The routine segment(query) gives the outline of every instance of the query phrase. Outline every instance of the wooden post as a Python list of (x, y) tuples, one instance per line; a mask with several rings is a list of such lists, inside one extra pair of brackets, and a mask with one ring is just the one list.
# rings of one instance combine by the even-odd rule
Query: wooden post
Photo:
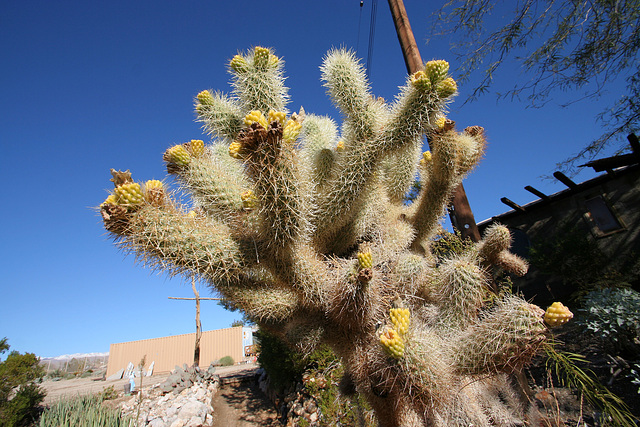
[(195, 278), (192, 278), (192, 289), (196, 298), (167, 297), (170, 299), (181, 300), (196, 300), (196, 335), (194, 351), (194, 366), (199, 366), (200, 356), (200, 341), (202, 333), (200, 318), (200, 300), (222, 300), (222, 298), (200, 298), (199, 294), (195, 285)]
[(199, 366), (200, 356), (200, 342), (202, 331), (201, 332), (200, 309), (200, 303), (199, 294), (196, 288), (195, 283), (195, 278), (192, 278), (192, 289), (194, 293), (195, 297), (196, 305), (196, 335), (194, 353), (194, 366)]
[[(408, 73), (412, 74), (422, 69), (423, 63), (412, 31), (410, 25), (406, 10), (402, 0), (388, 0), (394, 23), (403, 54)], [(480, 239), (480, 235), (470, 206), (463, 185), (459, 184), (454, 193), (452, 203), (453, 209), (450, 210), (451, 221), (453, 226), (461, 233), (464, 238), (468, 238), (477, 243)]]

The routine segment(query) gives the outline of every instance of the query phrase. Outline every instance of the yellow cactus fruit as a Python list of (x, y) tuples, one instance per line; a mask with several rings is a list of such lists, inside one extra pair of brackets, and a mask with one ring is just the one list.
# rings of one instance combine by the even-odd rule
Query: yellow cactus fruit
[(243, 207), (246, 209), (252, 209), (256, 207), (257, 205), (257, 198), (253, 192), (254, 191), (248, 190), (241, 194), (241, 199), (243, 203)]
[(400, 336), (404, 336), (408, 331), (410, 323), (410, 314), (409, 309), (405, 308), (391, 308), (390, 311), (390, 315), (391, 321), (395, 329)]
[(117, 200), (115, 195), (114, 194), (110, 194), (100, 206), (103, 206), (108, 204), (115, 205), (117, 204)]
[(361, 269), (368, 268), (372, 268), (372, 256), (371, 252), (359, 252), (357, 255), (358, 262)]
[(242, 159), (243, 157), (244, 151), (243, 147), (241, 143), (237, 141), (233, 141), (229, 146), (229, 155), (233, 158), (238, 159)]
[(425, 65), (425, 73), (431, 81), (435, 84), (445, 79), (449, 70), (449, 63), (444, 60), (434, 60), (428, 61)]
[(403, 357), (404, 353), (404, 342), (402, 338), (396, 330), (392, 328), (386, 327), (380, 335), (379, 338), (381, 344), (388, 354), (394, 358), (399, 359)]
[(431, 82), (428, 76), (422, 71), (418, 71), (411, 76), (411, 84), (418, 89), (425, 90), (429, 90), (431, 87)]
[(423, 167), (424, 166), (431, 162), (432, 158), (432, 155), (430, 151), (426, 151), (427, 152), (424, 152), (421, 161), (420, 159), (420, 163)]
[(177, 145), (170, 148), (166, 151), (167, 157), (166, 155), (168, 161), (175, 164), (179, 166), (185, 166), (190, 163), (191, 158), (190, 154), (183, 145)]
[(302, 127), (301, 123), (291, 119), (289, 119), (286, 124), (283, 131), (283, 138), (284, 142), (292, 143), (297, 139)]
[(544, 320), (547, 325), (551, 328), (563, 325), (573, 318), (573, 313), (565, 306), (559, 302), (554, 302), (546, 311), (544, 315)]
[(191, 140), (188, 144), (190, 150), (194, 157), (199, 157), (203, 155), (205, 150), (204, 147), (204, 141), (202, 140)]
[(440, 130), (444, 129), (446, 123), (446, 119), (447, 120), (445, 116), (439, 116), (435, 121), (435, 125), (436, 129)]
[(245, 59), (245, 58), (240, 55), (235, 55), (231, 60), (229, 65), (231, 69), (240, 74), (240, 73), (244, 73), (248, 71), (248, 65)]
[(344, 141), (341, 140), (340, 142), (339, 140), (336, 146), (336, 150), (339, 151), (343, 151), (344, 149)]
[(143, 200), (143, 194), (139, 183), (134, 183), (132, 182), (123, 184), (115, 188), (114, 193), (118, 205), (125, 206), (135, 206), (140, 204)]
[(249, 113), (245, 116), (244, 123), (247, 126), (251, 126), (252, 124), (257, 122), (260, 125), (265, 129), (268, 129), (268, 123), (266, 118), (262, 112), (258, 110), (254, 110)]
[(199, 102), (204, 105), (212, 105), (214, 100), (212, 95), (210, 91), (208, 90), (204, 90), (199, 93), (198, 93), (196, 97)]
[(457, 84), (453, 78), (449, 77), (440, 82), (437, 87), (438, 95), (443, 98), (446, 98), (456, 93), (457, 91)]
[(282, 125), (284, 125), (286, 116), (286, 113), (282, 112), (278, 112), (271, 110), (268, 113), (268, 123), (270, 124), (276, 121)]
[(145, 190), (148, 191), (152, 189), (163, 189), (163, 185), (164, 186), (162, 182), (158, 180), (147, 180), (145, 184)]
[(155, 206), (159, 206), (163, 204), (164, 200), (164, 187), (162, 182), (158, 180), (148, 180), (145, 184), (145, 198), (148, 203)]
[(259, 69), (265, 69), (268, 67), (270, 58), (270, 53), (269, 49), (262, 47), (255, 47), (254, 52), (254, 66)]
[(268, 66), (272, 68), (276, 68), (278, 65), (280, 60), (279, 59), (276, 55), (270, 54), (269, 55)]

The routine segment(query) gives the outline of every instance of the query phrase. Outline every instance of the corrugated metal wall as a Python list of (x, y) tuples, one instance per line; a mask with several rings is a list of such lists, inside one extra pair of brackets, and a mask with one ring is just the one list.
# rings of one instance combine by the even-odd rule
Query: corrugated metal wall
[[(146, 368), (154, 361), (154, 373), (171, 372), (176, 365), (182, 366), (185, 362), (189, 367), (193, 364), (195, 333), (121, 343), (111, 344), (110, 348), (108, 366), (106, 376), (110, 376), (121, 369), (126, 369), (130, 361), (136, 366), (146, 354)], [(235, 362), (242, 361), (244, 356), (243, 341), (243, 327), (236, 327), (203, 332), (200, 343), (200, 366), (206, 368), (212, 362), (226, 356), (231, 356)]]

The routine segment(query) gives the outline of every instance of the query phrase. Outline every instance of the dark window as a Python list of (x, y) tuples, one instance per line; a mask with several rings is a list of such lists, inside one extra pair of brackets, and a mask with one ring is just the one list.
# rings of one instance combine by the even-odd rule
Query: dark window
[(603, 196), (598, 196), (593, 198), (592, 198), (585, 201), (585, 206), (588, 211), (586, 215), (592, 226), (598, 228), (595, 231), (602, 235), (618, 231), (624, 228), (620, 221), (607, 203)]

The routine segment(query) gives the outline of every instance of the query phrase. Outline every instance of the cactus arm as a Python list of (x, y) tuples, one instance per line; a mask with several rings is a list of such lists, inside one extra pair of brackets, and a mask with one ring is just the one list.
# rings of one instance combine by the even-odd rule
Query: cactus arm
[(247, 172), (254, 185), (253, 190), (258, 200), (258, 205), (260, 220), (258, 224), (261, 240), (269, 244), (271, 253), (274, 258), (286, 257), (295, 241), (308, 233), (305, 212), (309, 207), (304, 198), (307, 194), (301, 181), (296, 150), (291, 142), (284, 142), (282, 127), (279, 123), (273, 121), (268, 130), (255, 123), (246, 132), (242, 144), (249, 147), (250, 152), (246, 155), (244, 162)]
[(350, 137), (344, 143), (361, 145), (374, 137), (374, 129), (375, 121), (374, 112), (371, 106), (371, 97), (369, 86), (363, 66), (355, 57), (354, 53), (343, 49), (330, 51), (325, 58), (321, 67), (322, 76), (330, 96), (335, 104), (345, 116), (345, 125), (349, 130)]
[(270, 50), (261, 47), (257, 47), (245, 54), (236, 55), (230, 62), (230, 71), (233, 78), (232, 82), (233, 92), (239, 101), (240, 107), (244, 114), (252, 110), (260, 110), (266, 112), (270, 110), (279, 111), (284, 111), (288, 102), (288, 91), (284, 84), (284, 78), (282, 74), (283, 60), (272, 54)]
[(203, 129), (215, 138), (226, 139), (234, 139), (242, 127), (242, 115), (241, 110), (235, 101), (223, 94), (206, 90), (199, 93), (196, 98), (195, 107), (198, 121), (203, 123)]
[(456, 180), (456, 151), (454, 133), (450, 131), (433, 139), (432, 144), (432, 158), (429, 176), (423, 187), (415, 208), (415, 212), (409, 220), (416, 231), (413, 241), (412, 247), (419, 252), (422, 242), (431, 237), (438, 228), (438, 220), (443, 215), (445, 207), (452, 193)]
[(334, 149), (338, 141), (338, 132), (337, 127), (334, 121), (326, 117), (322, 117), (309, 114), (304, 118), (300, 137), (302, 144), (302, 148), (299, 153), (307, 181), (311, 183), (314, 187), (314, 193), (318, 192), (323, 186), (327, 180), (331, 172), (335, 157)]
[(529, 362), (545, 341), (546, 328), (543, 322), (544, 311), (538, 307), (530, 304), (520, 298), (513, 296), (508, 296), (497, 302), (495, 308), (489, 312), (464, 331), (456, 342), (454, 354), (456, 371), (473, 375), (493, 374), (500, 372), (513, 373)]
[(132, 214), (129, 221), (126, 234), (121, 238), (119, 245), (125, 252), (137, 254), (140, 261), (144, 264), (155, 269), (165, 271), (172, 275), (190, 275), (195, 272), (211, 283), (223, 282), (232, 283), (239, 281), (243, 270), (254, 263), (250, 248), (243, 249), (243, 245), (231, 238), (229, 228), (220, 222), (209, 219), (188, 217), (172, 208), (167, 206), (156, 207), (147, 205), (142, 207)]
[(243, 286), (241, 287), (229, 287), (223, 290), (219, 290), (226, 300), (231, 302), (234, 307), (243, 311), (252, 319), (261, 322), (286, 322), (300, 306), (300, 296), (294, 291), (282, 288), (275, 288), (267, 286), (261, 286), (247, 287)]
[(226, 147), (219, 145), (210, 148), (208, 152), (201, 156), (193, 158), (185, 167), (179, 168), (175, 171), (183, 189), (191, 195), (196, 206), (204, 210), (208, 215), (224, 221), (228, 223), (236, 213), (240, 211), (243, 207), (242, 195), (250, 186), (239, 164), (229, 157)]

